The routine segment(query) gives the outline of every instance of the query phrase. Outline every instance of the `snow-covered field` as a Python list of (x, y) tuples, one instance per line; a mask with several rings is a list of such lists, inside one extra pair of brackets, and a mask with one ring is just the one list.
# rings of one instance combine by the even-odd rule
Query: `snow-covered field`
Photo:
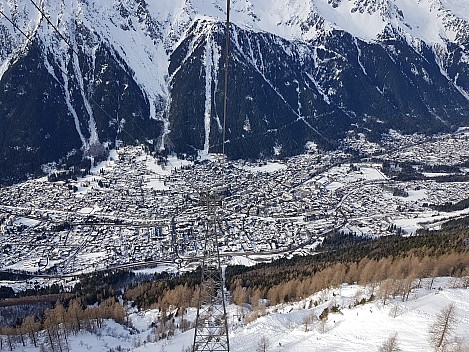
[[(235, 352), (255, 351), (262, 337), (269, 341), (267, 351), (299, 352), (308, 351), (376, 351), (392, 335), (397, 334), (397, 342), (402, 351), (431, 351), (428, 329), (442, 309), (454, 303), (456, 314), (456, 328), (452, 337), (465, 347), (469, 346), (469, 289), (455, 288), (458, 281), (453, 278), (440, 278), (435, 280), (432, 290), (427, 289), (429, 282), (423, 281), (422, 288), (413, 291), (405, 303), (398, 297), (383, 304), (382, 300), (356, 305), (355, 302), (370, 296), (370, 292), (363, 286), (353, 285), (343, 285), (339, 288), (322, 291), (299, 302), (272, 307), (267, 310), (267, 315), (243, 326), (233, 315), (240, 312), (240, 307), (232, 305), (228, 307), (228, 313), (230, 328), (230, 350)], [(121, 346), (123, 351), (145, 352), (156, 351), (179, 352), (192, 345), (194, 329), (181, 333), (177, 330), (174, 337), (150, 343), (153, 332), (150, 324), (155, 321), (157, 310), (130, 314), (133, 325), (140, 333), (132, 334), (121, 326), (109, 320), (98, 335), (83, 333), (69, 337), (71, 352), (82, 352), (89, 351), (104, 352)], [(317, 320), (305, 326), (304, 321), (307, 316), (319, 316), (324, 309), (334, 305), (341, 307), (339, 313), (330, 313), (327, 322), (323, 325)], [(14, 351), (32, 352), (38, 350), (31, 347), (17, 347)], [(192, 308), (187, 315), (188, 320), (194, 319), (195, 312)]]
[(244, 166), (241, 168), (245, 170), (252, 173), (265, 172), (274, 172), (280, 170), (286, 169), (286, 166), (280, 163), (276, 162), (269, 162), (264, 165), (252, 166), (254, 165)]
[[(351, 308), (342, 309), (340, 313), (330, 314), (323, 334), (318, 330), (320, 323), (316, 322), (305, 331), (305, 327), (302, 323), (305, 316), (311, 314), (311, 310), (295, 310), (301, 307), (301, 304), (284, 307), (281, 311), (286, 312), (293, 309), (290, 313), (279, 313), (260, 318), (255, 322), (233, 334), (233, 351), (254, 351), (261, 336), (265, 335), (271, 343), (271, 351), (287, 351), (291, 352), (310, 351), (376, 351), (381, 344), (392, 334), (397, 333), (399, 345), (403, 351), (430, 351), (431, 347), (428, 338), (428, 327), (434, 320), (439, 311), (452, 302), (456, 305), (459, 318), (459, 324), (456, 334), (469, 343), (469, 289), (444, 289), (431, 291), (421, 290), (417, 293), (407, 302), (394, 301), (385, 305), (378, 301)], [(353, 285), (342, 289), (339, 296), (333, 297), (330, 291), (329, 300), (313, 310), (316, 315), (320, 314), (323, 309), (333, 301), (346, 306), (353, 302), (355, 293), (362, 288)], [(392, 317), (397, 306), (397, 317)], [(320, 294), (311, 299), (316, 300)]]

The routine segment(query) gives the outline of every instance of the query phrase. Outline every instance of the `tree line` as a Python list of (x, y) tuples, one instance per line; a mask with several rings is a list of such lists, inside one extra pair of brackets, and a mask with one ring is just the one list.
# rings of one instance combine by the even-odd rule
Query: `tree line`
[[(440, 276), (452, 276), (459, 285), (469, 288), (469, 236), (467, 230), (446, 224), (445, 231), (431, 232), (422, 231), (419, 235), (410, 237), (391, 236), (375, 239), (354, 239), (344, 235), (343, 240), (350, 245), (343, 248), (340, 243), (341, 234), (335, 234), (324, 247), (324, 251), (314, 255), (276, 260), (270, 263), (261, 263), (252, 267), (236, 266), (227, 266), (225, 282), (233, 302), (252, 311), (249, 315), (240, 312), (245, 323), (265, 313), (268, 305), (297, 301), (327, 288), (334, 288), (344, 283), (357, 283), (367, 287), (371, 299), (380, 298), (385, 305), (391, 297), (406, 300), (414, 288), (422, 285), (424, 281), (433, 289), (433, 278)], [(192, 326), (185, 317), (187, 308), (197, 306), (200, 280), (200, 267), (196, 271), (177, 276), (164, 273), (156, 274), (149, 283), (135, 280), (134, 274), (126, 272), (99, 273), (82, 277), (70, 296), (38, 316), (29, 316), (13, 325), (2, 327), (0, 331), (0, 350), (12, 350), (14, 346), (31, 344), (46, 351), (67, 351), (68, 336), (82, 330), (95, 331), (101, 327), (104, 319), (113, 319), (122, 324), (128, 324), (123, 303), (128, 302), (139, 309), (158, 309), (160, 313), (154, 324), (154, 332), (149, 341), (169, 337), (178, 328), (184, 331)], [(321, 315), (326, 320), (328, 311)], [(356, 305), (363, 303), (357, 299)]]
[[(331, 236), (322, 248), (324, 251), (315, 255), (276, 260), (270, 263), (262, 263), (251, 267), (239, 266), (228, 266), (226, 270), (226, 286), (234, 303), (241, 305), (248, 304), (254, 310), (261, 312), (265, 306), (298, 300), (329, 287), (335, 287), (343, 283), (358, 283), (368, 286), (375, 297), (379, 296), (386, 302), (389, 297), (400, 296), (407, 300), (416, 282), (421, 283), (423, 278), (433, 278), (439, 276), (448, 276), (461, 277), (468, 276), (469, 260), (468, 250), (469, 238), (465, 231), (452, 230), (428, 233), (424, 231), (419, 235), (406, 238), (399, 236), (389, 236), (372, 240), (368, 238), (353, 239), (348, 235), (338, 233)], [(156, 308), (165, 311), (176, 309), (180, 315), (188, 307), (195, 307), (197, 302), (200, 273), (200, 267), (198, 271), (168, 280), (159, 280), (133, 285), (126, 290), (124, 297), (140, 309)], [(341, 236), (350, 246), (343, 248), (340, 243)], [(467, 286), (469, 283), (467, 279), (461, 283)]]
[(0, 350), (7, 350), (11, 351), (17, 346), (24, 346), (31, 345), (38, 348), (41, 351), (64, 352), (69, 350), (69, 338), (70, 334), (76, 334), (82, 330), (84, 330), (94, 333), (101, 329), (104, 319), (112, 319), (121, 324), (128, 324), (127, 314), (123, 306), (114, 298), (109, 298), (101, 303), (99, 306), (85, 306), (83, 299), (77, 298), (69, 301), (66, 307), (61, 302), (57, 302), (54, 308), (46, 310), (43, 317), (40, 319), (35, 316), (29, 316), (24, 318), (21, 323), (15, 326), (8, 326), (0, 327)]
[(248, 303), (255, 304), (257, 298), (266, 299), (271, 305), (297, 300), (308, 296), (328, 287), (335, 287), (342, 283), (357, 283), (376, 287), (380, 284), (385, 286), (393, 286), (388, 288), (392, 295), (403, 295), (407, 298), (412, 286), (413, 280), (439, 276), (452, 276), (461, 277), (469, 275), (469, 238), (466, 231), (433, 232), (406, 238), (398, 236), (391, 236), (358, 244), (350, 247), (303, 257), (296, 257), (291, 260), (283, 259), (250, 267), (234, 266), (226, 268), (226, 284), (232, 293), (243, 291)]

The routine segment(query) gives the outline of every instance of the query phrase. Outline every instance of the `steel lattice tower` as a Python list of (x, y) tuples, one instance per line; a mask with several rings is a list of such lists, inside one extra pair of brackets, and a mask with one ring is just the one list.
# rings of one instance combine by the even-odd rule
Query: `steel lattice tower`
[[(206, 223), (207, 223), (203, 246), (203, 256), (201, 277), (201, 281), (200, 285), (193, 348), (192, 352), (211, 351), (229, 352), (229, 345), (228, 328), (225, 301), (224, 279), (221, 264), (218, 243), (218, 214), (217, 210), (221, 208), (222, 204), (222, 200), (221, 193), (213, 190), (200, 193), (200, 205), (206, 207), (207, 214)], [(222, 155), (225, 156), (225, 139), (227, 108), (228, 66), (229, 50), (230, 0), (227, 0), (226, 5), (227, 15), (226, 19), (225, 42), (225, 56), (224, 108), (223, 133)]]
[(194, 339), (193, 348), (193, 352), (208, 351), (229, 351), (229, 344), (227, 318), (226, 312), (224, 283), (220, 259), (218, 243), (218, 231), (217, 210), (222, 204), (221, 196), (215, 192), (203, 192), (200, 197), (200, 205), (206, 206), (207, 212), (207, 223), (204, 241), (204, 247), (201, 278)]

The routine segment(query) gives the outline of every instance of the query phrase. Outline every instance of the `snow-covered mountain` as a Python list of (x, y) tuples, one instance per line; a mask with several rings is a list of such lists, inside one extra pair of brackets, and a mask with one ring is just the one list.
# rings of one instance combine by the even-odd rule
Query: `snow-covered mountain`
[[(105, 145), (117, 141), (151, 140), (155, 148), (179, 152), (220, 151), (223, 120), (223, 75), (226, 4), (225, 0), (0, 0), (0, 123), (0, 177), (18, 176), (36, 169), (44, 163), (60, 159), (74, 150), (96, 154)], [(364, 131), (374, 138), (391, 128), (405, 132), (437, 132), (463, 125), (469, 113), (469, 0), (232, 0), (227, 133), (227, 154), (232, 157), (256, 157), (276, 154), (285, 155), (302, 152), (307, 141), (313, 141), (326, 147), (334, 147), (338, 139), (351, 129)]]

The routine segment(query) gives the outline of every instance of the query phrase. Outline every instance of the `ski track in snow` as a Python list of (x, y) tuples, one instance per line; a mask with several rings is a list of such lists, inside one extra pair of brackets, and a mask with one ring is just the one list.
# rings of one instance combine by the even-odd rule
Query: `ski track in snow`
[(301, 95), (300, 84), (296, 78), (293, 82), (297, 84), (296, 93), (297, 91), (297, 102), (298, 100), (297, 112), (298, 116), (301, 116), (301, 110), (302, 106), (301, 101)]
[(0, 66), (0, 80), (1, 80), (3, 76), (10, 66), (11, 58), (9, 57), (10, 58), (6, 58), (2, 64)]
[(310, 73), (306, 72), (305, 73), (305, 74), (313, 84), (318, 92), (320, 93), (323, 98), (323, 99), (327, 104), (331, 104), (330, 100), (326, 93), (324, 92), (322, 88), (319, 84)]

